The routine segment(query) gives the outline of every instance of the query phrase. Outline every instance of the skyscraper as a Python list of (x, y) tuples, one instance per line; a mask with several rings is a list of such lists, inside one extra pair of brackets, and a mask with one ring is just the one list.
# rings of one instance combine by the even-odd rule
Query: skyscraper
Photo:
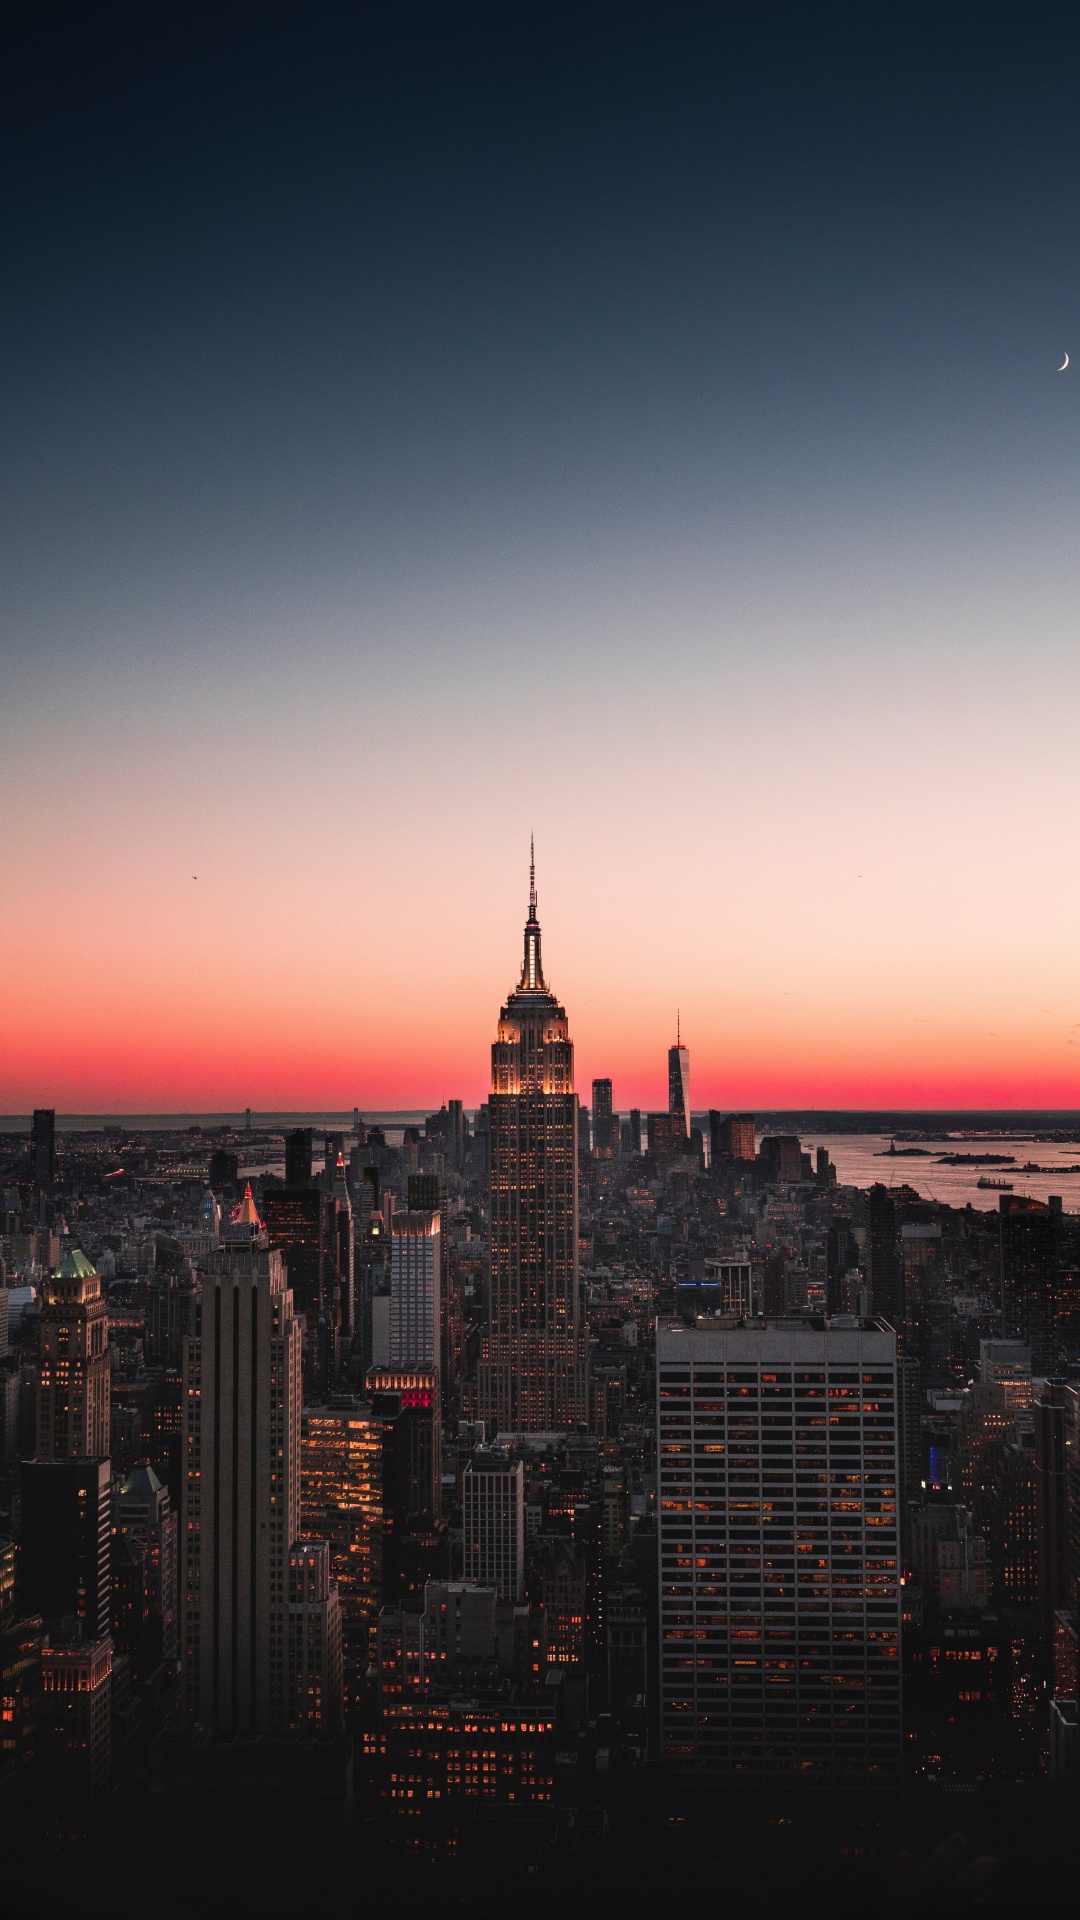
[(610, 1157), (618, 1143), (617, 1121), (613, 1122), (612, 1099), (612, 1083), (610, 1079), (597, 1079), (592, 1082), (593, 1109), (592, 1114), (593, 1149), (598, 1157)]
[(112, 1530), (112, 1632), (117, 1647), (134, 1655), (137, 1676), (144, 1679), (163, 1660), (175, 1660), (177, 1645), (177, 1516), (171, 1509), (169, 1494), (147, 1462), (139, 1462), (113, 1493)]
[(339, 1589), (346, 1672), (351, 1697), (359, 1686), (370, 1656), (370, 1638), (376, 1619), (381, 1596), (384, 1480), (383, 1419), (362, 1400), (343, 1399), (327, 1407), (305, 1408), (302, 1429), (302, 1525), (305, 1538), (325, 1538), (330, 1548), (329, 1575)]
[(522, 1462), (511, 1463), (506, 1455), (478, 1448), (463, 1474), (463, 1530), (464, 1570), (466, 1580), (496, 1588), (503, 1599), (516, 1604), (524, 1598), (525, 1557), (524, 1482)]
[(55, 1177), (55, 1110), (35, 1110), (32, 1117), (31, 1142), (34, 1187), (42, 1191), (51, 1190)]
[(880, 1182), (870, 1188), (868, 1250), (872, 1308), (875, 1314), (883, 1315), (895, 1329), (902, 1343), (904, 1327), (904, 1296), (902, 1246), (895, 1202), (888, 1189)]
[(24, 1611), (40, 1614), (49, 1626), (64, 1620), (75, 1620), (86, 1640), (95, 1641), (109, 1634), (111, 1619), (110, 1564), (112, 1486), (108, 1458), (27, 1461), (21, 1468), (21, 1529), (19, 1563), (20, 1603)]
[(441, 1363), (441, 1292), (442, 1274), (441, 1219), (438, 1211), (406, 1211), (393, 1215), (391, 1241), (390, 1367), (394, 1368), (438, 1368)]
[(669, 1111), (673, 1117), (673, 1134), (677, 1140), (689, 1140), (691, 1129), (689, 1079), (689, 1050), (681, 1044), (681, 1023), (677, 1023), (677, 1042), (668, 1052), (668, 1071)]
[(288, 1720), (287, 1643), (290, 1550), (300, 1534), (301, 1333), (280, 1254), (261, 1239), (216, 1250), (203, 1273), (185, 1353), (184, 1388), (186, 1493), (182, 1519), (181, 1648), (186, 1712), (208, 1729), (229, 1734), (284, 1729)]
[(1002, 1195), (1000, 1202), (1000, 1237), (1002, 1329), (1005, 1339), (1018, 1339), (1030, 1345), (1032, 1370), (1035, 1375), (1046, 1373), (1052, 1366), (1055, 1348), (1054, 1313), (1062, 1203), (1052, 1196), (1048, 1204), (1017, 1194)]
[(731, 1114), (726, 1116), (716, 1110), (709, 1110), (710, 1162), (715, 1165), (724, 1158), (751, 1163), (755, 1160), (755, 1127), (753, 1114)]
[(728, 1328), (702, 1320), (694, 1328), (662, 1323), (657, 1336), (662, 1738), (665, 1765), (717, 1772), (734, 1785), (896, 1788), (900, 1775), (900, 1637), (895, 1334), (881, 1322), (834, 1328), (825, 1320)]
[(492, 1056), (492, 1090), (489, 1103), (491, 1186), (491, 1259), (490, 1324), (482, 1346), (479, 1373), (479, 1412), (491, 1431), (553, 1431), (570, 1428), (587, 1417), (586, 1358), (578, 1273), (577, 1099), (574, 1091), (573, 1054), (566, 1014), (544, 981), (533, 865), (520, 980), (501, 1011)]
[(285, 1147), (285, 1186), (292, 1189), (302, 1189), (310, 1186), (312, 1179), (312, 1128), (297, 1128), (286, 1136)]
[(78, 1248), (66, 1254), (46, 1283), (39, 1338), (39, 1368), (37, 1406), (37, 1454), (40, 1459), (97, 1458), (110, 1455), (110, 1372), (107, 1341), (108, 1311), (97, 1272)]

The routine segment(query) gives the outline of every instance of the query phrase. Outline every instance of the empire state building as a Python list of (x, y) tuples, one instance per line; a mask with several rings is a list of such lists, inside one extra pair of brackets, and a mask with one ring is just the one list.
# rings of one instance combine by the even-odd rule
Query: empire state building
[(548, 1432), (571, 1428), (587, 1418), (586, 1343), (579, 1296), (578, 1229), (577, 1099), (573, 1079), (573, 1054), (566, 1013), (544, 982), (534, 874), (532, 865), (521, 978), (500, 1012), (497, 1038), (492, 1048), (492, 1084), (489, 1105), (491, 1176), (491, 1280), (489, 1329), (482, 1346), (479, 1374), (479, 1411), (491, 1434), (498, 1432)]

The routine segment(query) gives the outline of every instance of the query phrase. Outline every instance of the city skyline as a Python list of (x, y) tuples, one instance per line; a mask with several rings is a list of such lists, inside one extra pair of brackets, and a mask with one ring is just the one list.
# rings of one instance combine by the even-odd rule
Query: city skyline
[[(436, 1107), (455, 1087), (471, 1111), (485, 1098), (484, 1044), (475, 1057), (470, 1042), (476, 1022), (472, 1002), (483, 956), (463, 942), (461, 985), (469, 1000), (466, 1038), (448, 1016), (441, 1028), (447, 1047), (441, 1069), (430, 1066), (433, 1050), (422, 1016), (433, 1007), (430, 995), (411, 1010), (411, 1027), (366, 1050), (362, 1034), (349, 1046), (350, 1019), (335, 1009), (322, 1009), (320, 1040), (308, 1038), (319, 1008), (298, 1009), (294, 1038), (279, 1036), (269, 1065), (247, 1019), (240, 1047), (220, 1046), (212, 1062), (173, 1039), (137, 1054), (131, 1032), (126, 1069), (123, 1013), (118, 1036), (89, 1017), (74, 1063), (53, 1064), (71, 1045), (63, 1028), (43, 1044), (40, 1035), (21, 1069), (18, 1031), (0, 1076), (0, 1110), (30, 1110), (43, 1099), (43, 1082), (57, 1113), (127, 1115), (231, 1112), (298, 1113), (323, 1111), (412, 1112)], [(716, 1006), (715, 997), (684, 995), (674, 1022), (693, 1056), (694, 1110), (968, 1111), (1076, 1111), (1080, 1104), (1080, 1067), (1057, 1070), (1051, 1057), (1061, 1041), (1052, 1008), (1013, 1023), (1045, 1062), (1042, 1070), (978, 1059), (978, 1008), (966, 1015), (974, 1058), (963, 1070), (901, 1057), (905, 1026), (930, 1030), (921, 1043), (928, 1047), (941, 1028), (929, 1017), (898, 1010), (879, 1032), (873, 1007), (787, 989), (772, 998), (772, 1043), (759, 1044), (771, 1012), (766, 991)], [(593, 1016), (582, 1019), (587, 1052), (582, 1084), (601, 1076), (612, 1080), (615, 1109), (666, 1110), (672, 1097), (671, 1020), (651, 997), (649, 1024), (634, 1016), (633, 982), (624, 966), (607, 983), (626, 1030), (615, 1040), (613, 1010), (594, 990), (598, 982), (584, 975), (572, 922), (560, 930), (569, 975)], [(450, 972), (442, 942), (440, 1013), (446, 1009)], [(1080, 1020), (1063, 1044), (1080, 1055)], [(855, 1057), (859, 1045), (877, 1054), (877, 1067)], [(848, 1032), (839, 1042), (835, 1025), (844, 1016)], [(688, 999), (696, 1026), (691, 1034), (684, 1010)], [(606, 1053), (596, 1028), (611, 1035)]]

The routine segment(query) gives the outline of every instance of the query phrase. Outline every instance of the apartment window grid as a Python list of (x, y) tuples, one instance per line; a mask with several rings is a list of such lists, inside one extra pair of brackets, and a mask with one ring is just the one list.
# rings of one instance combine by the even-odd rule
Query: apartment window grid
[(524, 1584), (524, 1534), (523, 1471), (520, 1463), (505, 1471), (467, 1469), (464, 1478), (465, 1577), (480, 1584), (495, 1586), (503, 1598), (516, 1604), (522, 1600)]
[(666, 1763), (720, 1771), (749, 1782), (789, 1775), (809, 1782), (863, 1777), (872, 1784), (895, 1785), (900, 1759), (899, 1606), (897, 1543), (895, 1374), (891, 1333), (857, 1338), (863, 1357), (822, 1350), (813, 1362), (795, 1350), (785, 1362), (767, 1351), (753, 1360), (738, 1336), (683, 1334), (696, 1347), (690, 1366), (671, 1360), (672, 1336), (661, 1340), (658, 1407), (661, 1513), (663, 1746)]
[(390, 1365), (401, 1367), (434, 1367), (439, 1363), (440, 1281), (440, 1234), (437, 1214), (408, 1214), (400, 1224), (395, 1218), (391, 1249)]

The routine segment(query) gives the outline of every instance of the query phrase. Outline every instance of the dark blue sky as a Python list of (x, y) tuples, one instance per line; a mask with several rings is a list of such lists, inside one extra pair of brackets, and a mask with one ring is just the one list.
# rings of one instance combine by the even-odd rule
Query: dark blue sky
[[(616, 913), (630, 874), (693, 906), (683, 962), (640, 961), (663, 1003), (714, 965), (719, 926), (761, 927), (772, 955), (794, 916), (824, 976), (892, 980), (899, 911), (907, 973), (938, 1003), (983, 963), (977, 936), (1003, 860), (1024, 863), (1047, 902), (1074, 859), (1078, 484), (1076, 379), (1054, 370), (1080, 343), (1080, 20), (1074, 8), (457, 5), (23, 8), (8, 29), (1, 73), (0, 800), (14, 833), (3, 880), (17, 927), (36, 924), (57, 877), (78, 872), (91, 935), (105, 952), (132, 934), (150, 863), (167, 875), (246, 843), (235, 795), (262, 792), (281, 860), (340, 860), (308, 823), (342, 815), (368, 850), (374, 801), (392, 806), (377, 857), (391, 908), (411, 925), (398, 881), (429, 846), (434, 869), (461, 877), (463, 938), (478, 899), (519, 914), (509, 855), (538, 827), (573, 926), (590, 888)], [(1064, 966), (1072, 934), (1049, 908), (989, 928), (1000, 992), (1049, 993), (1039, 968)], [(44, 767), (81, 770), (84, 862)], [(722, 852), (730, 792), (747, 827), (733, 867)], [(673, 818), (639, 804), (659, 776), (673, 780)], [(893, 880), (870, 906), (850, 900), (870, 866)], [(734, 995), (765, 963), (749, 946), (731, 964)], [(809, 884), (803, 846), (824, 832), (828, 869)]]

